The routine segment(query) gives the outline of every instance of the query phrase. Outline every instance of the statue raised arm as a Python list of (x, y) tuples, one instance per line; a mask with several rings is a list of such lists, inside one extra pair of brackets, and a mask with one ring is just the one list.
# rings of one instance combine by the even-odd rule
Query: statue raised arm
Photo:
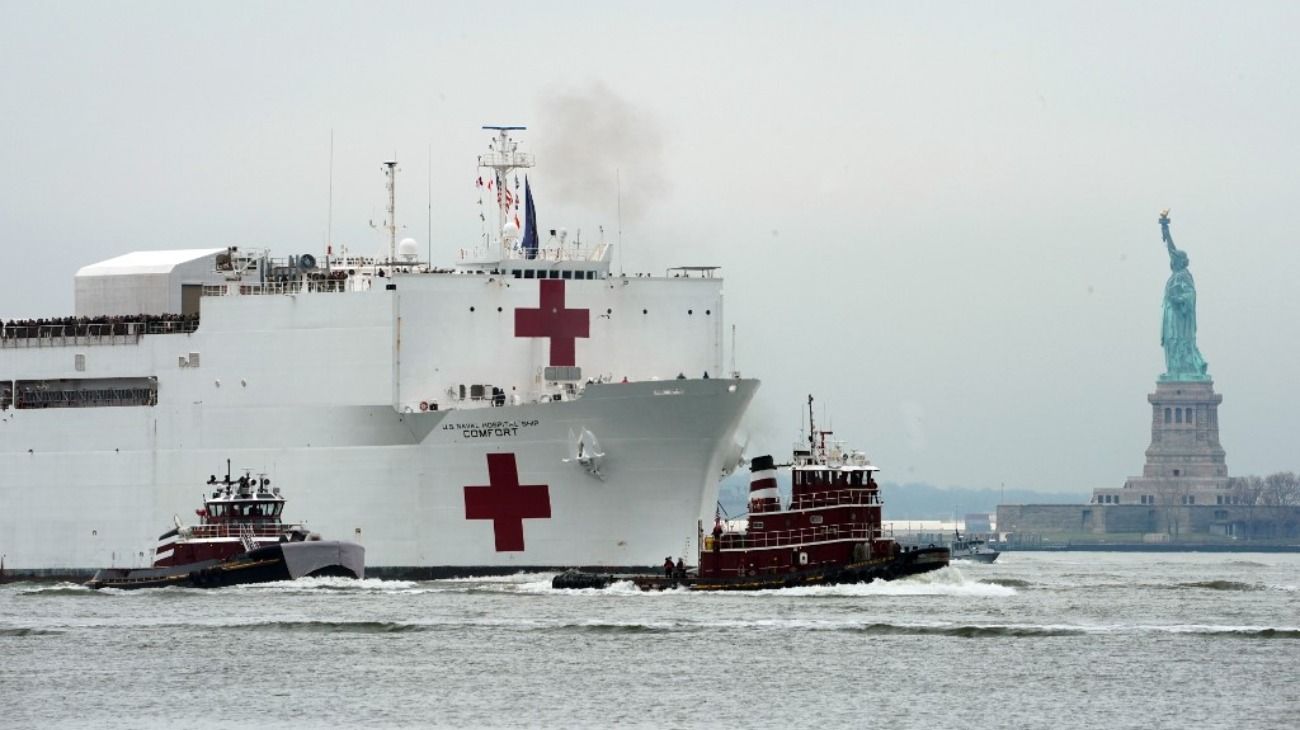
[(1161, 343), (1164, 349), (1166, 361), (1166, 372), (1161, 376), (1161, 380), (1178, 381), (1209, 380), (1208, 367), (1196, 344), (1196, 294), (1194, 280), (1189, 270), (1189, 256), (1175, 246), (1169, 229), (1170, 221), (1167, 208), (1159, 218), (1163, 239), (1169, 253), (1172, 273), (1167, 282), (1164, 294)]

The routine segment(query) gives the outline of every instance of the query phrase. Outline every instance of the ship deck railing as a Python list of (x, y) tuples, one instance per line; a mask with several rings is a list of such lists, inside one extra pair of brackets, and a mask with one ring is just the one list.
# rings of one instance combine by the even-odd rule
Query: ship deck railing
[[(873, 528), (861, 523), (854, 523), (849, 525), (839, 526), (835, 525), (783, 530), (762, 531), (742, 533), (722, 533), (719, 550), (741, 550), (795, 546), (805, 544), (843, 540), (865, 541), (885, 538), (884, 531), (878, 527)], [(712, 535), (706, 537), (706, 551), (712, 548)]]
[(239, 539), (248, 530), (253, 537), (260, 538), (269, 537), (278, 539), (294, 526), (275, 522), (231, 522), (214, 524), (191, 526), (186, 539), (204, 539), (227, 538)]
[[(873, 488), (859, 487), (795, 495), (792, 499), (787, 510), (803, 510), (817, 508), (837, 506), (874, 506), (883, 504), (878, 491)], [(773, 509), (769, 512), (754, 512), (754, 514), (766, 514), (783, 510)]]
[(284, 295), (308, 293), (340, 293), (369, 290), (372, 281), (370, 277), (350, 277), (341, 279), (298, 279), (282, 282), (275, 281), (267, 282), (235, 282), (203, 286), (202, 293), (203, 297), (225, 296)]
[(4, 325), (0, 330), (0, 348), (30, 348), (103, 345), (137, 344), (143, 335), (190, 333), (197, 331), (199, 323), (197, 318), (181, 320), (157, 320), (99, 323), (68, 323), (29, 325)]
[(875, 488), (860, 487), (858, 488), (843, 488), (830, 491), (796, 495), (792, 499), (789, 509), (793, 510), (819, 507), (847, 505), (878, 505), (882, 504), (879, 493)]

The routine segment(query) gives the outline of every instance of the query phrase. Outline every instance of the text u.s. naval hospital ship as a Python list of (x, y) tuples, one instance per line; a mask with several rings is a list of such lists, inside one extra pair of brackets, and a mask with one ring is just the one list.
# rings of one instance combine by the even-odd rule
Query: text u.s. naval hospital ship
[(397, 242), (393, 214), (395, 163), (384, 163), (389, 189), (388, 260), (323, 254), (274, 259), (265, 251), (236, 248), (136, 252), (82, 268), (76, 275), (76, 318), (7, 324), (0, 342), (0, 550), (9, 574), (78, 572), (107, 565), (149, 565), (159, 525), (188, 510), (213, 463), (223, 461), (297, 485), (295, 510), (313, 530), (364, 544), (370, 575), (437, 575), (577, 566), (648, 566), (695, 550), (698, 518), (713, 513), (719, 476), (737, 463), (736, 430), (759, 382), (723, 372), (723, 284), (713, 267), (683, 267), (659, 276), (626, 276), (610, 272), (610, 245), (587, 246), (559, 235), (539, 242), (530, 191), (517, 186), (517, 171), (533, 164), (502, 127), (480, 158), (482, 195), (496, 198), (500, 234), (444, 269), (419, 261), (414, 241)]

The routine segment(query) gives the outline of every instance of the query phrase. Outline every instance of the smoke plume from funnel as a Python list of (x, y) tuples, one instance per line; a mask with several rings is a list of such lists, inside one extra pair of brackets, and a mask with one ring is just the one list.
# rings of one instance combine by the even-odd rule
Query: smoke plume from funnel
[(664, 137), (660, 125), (647, 110), (637, 107), (604, 84), (597, 82), (583, 88), (550, 92), (540, 101), (536, 140), (537, 158), (546, 171), (547, 196), (560, 204), (607, 209), (615, 203), (617, 179), (621, 177), (622, 214), (626, 221), (634, 221), (646, 214), (652, 206), (669, 192), (670, 187), (663, 163)]

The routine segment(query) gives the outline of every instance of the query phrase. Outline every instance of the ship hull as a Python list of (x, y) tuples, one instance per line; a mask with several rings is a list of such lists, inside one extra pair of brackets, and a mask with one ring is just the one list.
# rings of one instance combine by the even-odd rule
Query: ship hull
[(177, 566), (131, 569), (111, 568), (97, 571), (86, 585), (92, 588), (140, 589), (144, 588), (179, 587), (214, 588), (237, 585), (290, 580), (312, 576), (365, 578), (365, 549), (354, 543), (333, 541), (288, 542), (266, 546), (222, 560), (209, 560)]
[(949, 565), (949, 550), (941, 548), (922, 548), (904, 552), (895, 557), (837, 565), (828, 565), (806, 570), (777, 574), (721, 578), (673, 577), (662, 575), (634, 575), (596, 574), (583, 571), (567, 572), (553, 578), (552, 587), (559, 589), (604, 588), (620, 580), (630, 580), (642, 590), (662, 590), (681, 587), (696, 591), (747, 591), (816, 586), (868, 583), (878, 580), (892, 580), (933, 571)]
[[(734, 454), (734, 434), (758, 384), (755, 380), (707, 379), (589, 384), (578, 399), (513, 406), (406, 413), (383, 406), (318, 405), (271, 408), (206, 406), (200, 401), (141, 408), (11, 410), (0, 425), (0, 546), (11, 574), (78, 573), (97, 565), (148, 565), (156, 527), (191, 509), (199, 486), (229, 458), (234, 468), (267, 473), (291, 490), (293, 517), (321, 534), (345, 536), (365, 546), (375, 575), (438, 575), (586, 566), (645, 566), (660, 563), (665, 555), (693, 554), (698, 518), (711, 512), (723, 463)], [(545, 487), (545, 510), (519, 515), (507, 490), (494, 494), (502, 457), (509, 457), (517, 487)], [(599, 442), (599, 458), (582, 461), (578, 443), (586, 433)], [(473, 488), (488, 488), (483, 505), (472, 505)]]
[(988, 564), (995, 562), (1001, 553), (997, 551), (989, 551), (986, 552), (954, 553), (952, 559), (970, 562), (975, 562)]

